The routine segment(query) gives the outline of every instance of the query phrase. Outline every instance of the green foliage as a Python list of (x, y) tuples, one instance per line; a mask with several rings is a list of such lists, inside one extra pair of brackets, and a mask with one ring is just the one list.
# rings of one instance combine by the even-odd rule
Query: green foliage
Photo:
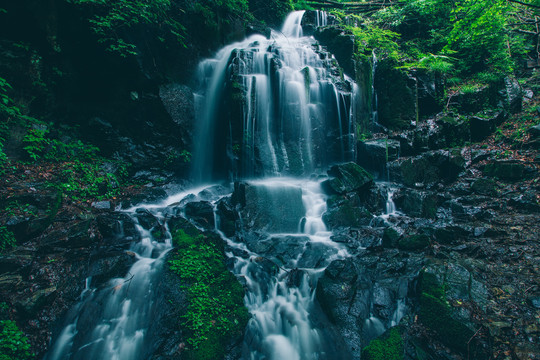
[(487, 67), (494, 71), (503, 72), (512, 71), (510, 59), (506, 46), (507, 36), (505, 30), (505, 15), (507, 7), (505, 0), (461, 0), (456, 2), (451, 15), (452, 27), (448, 37), (448, 43), (445, 49), (457, 51), (461, 60), (458, 64), (462, 72), (467, 73), (482, 71)]
[(120, 185), (125, 179), (127, 165), (123, 163), (117, 163), (119, 169), (114, 173), (106, 172), (103, 168), (105, 161), (104, 159), (99, 159), (94, 162), (83, 162), (79, 161), (67, 162), (62, 163), (58, 169), (59, 175), (59, 179), (49, 184), (74, 200), (82, 200), (90, 198), (102, 199), (114, 197), (117, 193)]
[(185, 284), (189, 302), (186, 314), (182, 316), (183, 325), (187, 327), (190, 333), (187, 342), (189, 346), (189, 358), (199, 360), (211, 360), (223, 358), (226, 346), (231, 337), (241, 334), (247, 322), (249, 316), (247, 310), (243, 305), (244, 290), (235, 277), (227, 270), (223, 252), (208, 238), (200, 234), (196, 236), (190, 236), (180, 229), (173, 234), (173, 242), (177, 249), (169, 263), (169, 268), (180, 277)]
[(4, 175), (5, 173), (5, 168), (8, 162), (8, 159), (6, 155), (3, 150), (3, 146), (0, 142), (0, 176)]
[(26, 360), (34, 358), (34, 356), (30, 351), (30, 345), (27, 339), (17, 326), (16, 323), (10, 320), (0, 320), (0, 360)]
[(0, 226), (0, 254), (12, 248), (16, 245), (16, 240), (13, 233), (10, 231), (4, 226)]
[(249, 9), (252, 14), (258, 19), (265, 21), (269, 25), (279, 25), (287, 15), (289, 13), (293, 10), (293, 8), (290, 0), (249, 0)]
[(362, 359), (369, 360), (402, 360), (404, 357), (404, 345), (399, 327), (393, 327), (380, 337), (370, 342), (370, 343), (362, 352)]
[(123, 57), (137, 55), (137, 48), (135, 44), (130, 43), (124, 33), (126, 29), (141, 25), (153, 26), (159, 33), (159, 37), (171, 36), (176, 39), (179, 43), (183, 44), (185, 33), (185, 29), (182, 24), (178, 21), (178, 17), (183, 11), (178, 8), (169, 0), (65, 0), (73, 4), (92, 7), (90, 11), (96, 15), (89, 19), (92, 28), (98, 37), (98, 42), (102, 43), (108, 51), (116, 53)]
[(395, 59), (399, 59), (399, 47), (396, 41), (399, 39), (399, 34), (389, 30), (376, 26), (373, 22), (365, 20), (361, 27), (347, 26), (347, 29), (353, 33), (355, 37), (356, 53), (358, 57), (363, 58), (370, 56), (375, 49), (378, 56), (389, 57)]

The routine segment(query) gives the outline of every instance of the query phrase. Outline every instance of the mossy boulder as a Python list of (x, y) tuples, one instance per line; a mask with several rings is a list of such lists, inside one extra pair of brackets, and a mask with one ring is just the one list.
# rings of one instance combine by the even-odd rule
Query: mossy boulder
[(427, 185), (442, 182), (449, 183), (456, 180), (460, 172), (464, 169), (465, 161), (460, 153), (440, 150), (426, 153), (419, 156), (403, 160), (400, 164), (401, 173), (398, 180), (402, 180), (405, 185), (412, 186), (419, 184)]
[(367, 189), (374, 184), (373, 176), (360, 166), (352, 162), (341, 164), (332, 166), (328, 173), (332, 178), (323, 182), (322, 185), (325, 191), (330, 194), (344, 194)]
[(417, 250), (421, 250), (429, 246), (430, 242), (430, 237), (424, 234), (417, 234), (402, 238), (398, 243), (398, 248), (402, 250), (408, 250), (412, 251)]
[(373, 219), (373, 215), (362, 205), (358, 196), (355, 194), (349, 197), (335, 196), (330, 197), (327, 201), (328, 207), (327, 211), (323, 215), (323, 222), (331, 229), (336, 229), (342, 227), (357, 227), (369, 225), (370, 221)]
[(222, 359), (228, 351), (231, 344), (237, 343), (243, 335), (249, 317), (249, 313), (243, 302), (244, 290), (237, 278), (227, 269), (222, 239), (214, 233), (193, 233), (192, 227), (186, 229), (178, 228), (173, 232), (173, 243), (175, 248), (168, 259), (168, 271), (177, 276), (185, 293), (185, 303), (179, 305), (182, 310), (180, 327), (185, 335), (186, 353), (186, 358), (192, 360), (205, 360)]
[(402, 211), (411, 216), (420, 217), (435, 218), (439, 204), (439, 197), (436, 193), (428, 191), (423, 191), (412, 189), (404, 189), (394, 196), (394, 201), (397, 207)]
[[(421, 272), (418, 285), (419, 305), (418, 318), (422, 324), (436, 333), (439, 340), (453, 351), (468, 355), (475, 359), (487, 359), (486, 350), (483, 344), (475, 337), (476, 326), (471, 322), (458, 315), (450, 301), (456, 301), (461, 304), (467, 301), (474, 301), (481, 304), (483, 300), (478, 289), (482, 285), (475, 281), (467, 270), (457, 264), (440, 265), (432, 264)], [(487, 294), (487, 290), (482, 293)]]
[(492, 196), (496, 196), (497, 194), (497, 186), (496, 182), (492, 179), (486, 178), (482, 178), (475, 181), (471, 184), (471, 189), (476, 193), (481, 195)]
[(386, 228), (384, 231), (383, 235), (382, 242), (383, 247), (388, 248), (394, 248), (398, 246), (398, 242), (401, 236), (395, 229), (391, 228)]
[(526, 166), (522, 164), (510, 161), (498, 161), (486, 165), (483, 171), (485, 175), (492, 177), (498, 178), (503, 180), (507, 180), (514, 181), (522, 179), (526, 171)]
[(388, 128), (394, 130), (399, 130), (408, 128), (412, 122), (417, 121), (416, 100), (416, 79), (410, 77), (406, 71), (397, 68), (397, 64), (395, 60), (387, 59), (378, 63), (375, 75), (374, 84), (378, 99), (378, 107), (379, 123)]
[(371, 341), (368, 346), (363, 349), (361, 358), (364, 360), (400, 360), (404, 359), (404, 344), (402, 336), (404, 331), (401, 327), (397, 326), (391, 328), (378, 338)]

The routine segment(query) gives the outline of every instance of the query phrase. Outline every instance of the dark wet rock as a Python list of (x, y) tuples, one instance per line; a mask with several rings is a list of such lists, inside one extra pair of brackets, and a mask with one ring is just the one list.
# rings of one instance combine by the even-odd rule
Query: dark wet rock
[(497, 185), (495, 181), (491, 179), (487, 178), (482, 178), (475, 181), (471, 184), (471, 189), (477, 194), (489, 196), (496, 196), (497, 194)]
[(540, 138), (540, 124), (538, 125), (536, 125), (530, 128), (529, 127), (528, 133), (529, 133), (531, 137), (535, 139)]
[(457, 93), (452, 95), (449, 103), (461, 113), (465, 114), (476, 113), (482, 110), (488, 106), (492, 100), (493, 96), (493, 90), (489, 86), (485, 85), (469, 91), (460, 91)]
[(509, 204), (519, 210), (531, 212), (540, 212), (540, 205), (537, 198), (537, 193), (531, 190), (517, 196), (513, 197), (509, 200)]
[(314, 37), (330, 50), (329, 51), (334, 55), (345, 72), (345, 73), (354, 78), (355, 76), (355, 69), (353, 57), (354, 53), (354, 36), (349, 32), (340, 26), (329, 26), (317, 28)]
[(424, 234), (415, 234), (417, 235), (406, 236), (402, 238), (398, 241), (398, 248), (402, 250), (407, 250), (412, 251), (417, 250), (421, 250), (429, 246), (430, 242), (430, 237)]
[(198, 202), (191, 202), (185, 205), (185, 214), (187, 218), (192, 220), (198, 225), (207, 230), (213, 230), (215, 227), (214, 210), (213, 206), (210, 202), (204, 201)]
[(523, 178), (526, 171), (526, 166), (520, 163), (512, 161), (496, 161), (486, 165), (483, 171), (485, 175), (498, 178), (504, 180), (517, 181)]
[(289, 186), (273, 186), (269, 185), (241, 182), (235, 184), (235, 189), (232, 198), (233, 205), (239, 204), (241, 217), (243, 221), (242, 227), (247, 230), (261, 230), (270, 232), (291, 233), (298, 232), (301, 219), (305, 216), (305, 210), (302, 198), (302, 192), (299, 187)]
[(375, 186), (371, 187), (366, 191), (359, 194), (362, 203), (371, 213), (376, 214), (382, 214), (386, 212), (386, 205), (388, 198), (388, 193), (392, 190), (384, 183), (375, 183)]
[(289, 267), (304, 251), (309, 240), (308, 236), (302, 236), (284, 235), (282, 236), (275, 236), (268, 238), (263, 238), (256, 236), (246, 236), (244, 239), (248, 248), (252, 251), (271, 260), (279, 265), (286, 265)]
[(488, 292), (484, 285), (480, 283), (463, 267), (457, 264), (451, 263), (446, 266), (432, 262), (423, 272), (419, 284), (420, 303), (419, 320), (426, 326), (435, 332), (440, 341), (453, 350), (463, 354), (474, 354), (476, 359), (487, 359), (487, 346), (480, 340), (474, 337), (477, 327), (473, 322), (472, 313), (468, 311), (463, 311), (462, 307), (449, 305), (455, 301), (461, 304), (474, 304), (484, 308), (487, 303)]
[(333, 261), (327, 268), (318, 283), (316, 293), (316, 297), (322, 308), (348, 346), (353, 358), (359, 358), (361, 350), (371, 340), (382, 334), (390, 326), (398, 308), (398, 303), (406, 298), (409, 286), (420, 271), (423, 261), (421, 256), (412, 255), (408, 258), (401, 255), (398, 250)]
[[(440, 133), (437, 134), (439, 138), (437, 142), (438, 145), (444, 144), (444, 146), (451, 147), (459, 146), (470, 140), (471, 135), (470, 130), (470, 125), (467, 118), (464, 116), (449, 113), (437, 119), (437, 123), (440, 127)], [(435, 139), (431, 135), (430, 140), (430, 144), (433, 144)]]
[(358, 163), (365, 168), (379, 172), (380, 176), (384, 176), (385, 164), (389, 161), (393, 161), (398, 159), (400, 152), (400, 141), (389, 139), (376, 139), (378, 140), (358, 141), (357, 153)]
[(231, 197), (222, 198), (222, 199), (218, 201), (216, 211), (216, 215), (219, 219), (218, 224), (218, 229), (224, 233), (226, 237), (231, 237), (235, 235), (236, 231), (236, 224), (239, 220), (238, 215), (231, 203)]
[(471, 141), (482, 141), (494, 132), (497, 126), (501, 124), (507, 117), (504, 111), (500, 111), (495, 113), (488, 113), (478, 114), (474, 116), (471, 116), (468, 118), (470, 130), (470, 135)]
[(396, 62), (390, 59), (377, 62), (377, 68), (375, 73), (374, 86), (377, 93), (378, 101), (378, 109), (379, 123), (384, 126), (392, 130), (409, 128), (413, 122), (417, 121), (416, 94), (417, 80), (410, 74), (403, 70), (397, 68)]
[(394, 195), (394, 201), (398, 209), (411, 216), (420, 217), (435, 218), (439, 204), (439, 196), (433, 192), (404, 188)]
[(112, 209), (112, 205), (110, 201), (99, 201), (97, 202), (93, 202), (91, 206), (99, 210), (110, 210)]
[(444, 245), (454, 244), (467, 238), (470, 234), (471, 230), (458, 225), (449, 225), (435, 229), (433, 236), (434, 240), (439, 243)]
[(332, 256), (337, 254), (338, 250), (336, 248), (324, 243), (310, 242), (305, 243), (305, 248), (300, 258), (297, 265), (300, 268), (319, 268), (325, 265)]
[(350, 194), (346, 196), (333, 196), (328, 198), (327, 203), (328, 207), (326, 212), (323, 214), (322, 218), (327, 227), (331, 229), (336, 229), (342, 227), (357, 227), (369, 225), (374, 216), (363, 206), (362, 202), (357, 194)]
[(343, 228), (334, 230), (331, 239), (334, 242), (344, 244), (353, 255), (365, 249), (380, 247), (381, 243), (383, 228), (363, 227), (360, 228)]
[(382, 243), (383, 247), (388, 248), (393, 248), (397, 247), (401, 236), (399, 232), (393, 228), (390, 227), (385, 229), (383, 234)]
[(533, 307), (537, 309), (540, 309), (540, 296), (532, 296), (527, 299), (527, 300), (529, 304)]
[(428, 185), (437, 183), (442, 181), (448, 183), (455, 181), (462, 170), (464, 169), (465, 161), (461, 154), (453, 153), (448, 151), (441, 150), (426, 153), (416, 157), (403, 160), (399, 160), (390, 165), (390, 176), (392, 180), (400, 181), (409, 186), (414, 186), (418, 184)]
[(504, 79), (504, 83), (498, 93), (498, 101), (497, 105), (499, 108), (503, 108), (513, 114), (520, 112), (522, 110), (523, 94), (522, 89), (517, 79), (508, 77)]
[(157, 226), (160, 226), (160, 223), (156, 216), (149, 211), (148, 209), (144, 208), (138, 208), (136, 211), (136, 217), (139, 223), (144, 229), (149, 230)]
[(100, 286), (104, 284), (110, 279), (115, 278), (124, 277), (130, 268), (137, 260), (134, 253), (126, 251), (116, 252), (107, 252), (103, 251), (94, 255), (94, 260), (89, 268), (88, 276), (92, 276), (92, 286)]
[(355, 192), (368, 189), (370, 187), (374, 184), (372, 175), (355, 163), (350, 162), (348, 163), (332, 166), (328, 173), (328, 175), (334, 178), (326, 180), (322, 183), (323, 189), (330, 194), (345, 194), (351, 192)]
[(167, 197), (167, 192), (163, 188), (157, 187), (152, 187), (151, 188), (147, 188), (144, 192), (137, 194), (129, 198), (122, 201), (122, 208), (128, 208), (133, 207), (139, 205), (143, 203), (154, 203), (163, 200)]
[(133, 218), (124, 213), (114, 212), (112, 213), (99, 215), (96, 220), (98, 229), (104, 240), (104, 243), (118, 250), (125, 249), (129, 246), (130, 243), (139, 240), (140, 234), (135, 225)]

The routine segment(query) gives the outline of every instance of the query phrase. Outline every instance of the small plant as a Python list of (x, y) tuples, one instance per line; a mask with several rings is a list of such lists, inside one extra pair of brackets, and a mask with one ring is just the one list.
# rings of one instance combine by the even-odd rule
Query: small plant
[(0, 226), (0, 254), (12, 248), (16, 245), (16, 240), (14, 234), (10, 231), (4, 226)]
[(0, 360), (26, 360), (33, 359), (34, 355), (30, 351), (30, 345), (26, 336), (21, 332), (16, 323), (10, 320), (0, 320)]

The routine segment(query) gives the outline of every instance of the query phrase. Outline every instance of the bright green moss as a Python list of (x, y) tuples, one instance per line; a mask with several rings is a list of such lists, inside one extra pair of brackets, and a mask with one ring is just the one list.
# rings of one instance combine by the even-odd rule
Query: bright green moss
[(26, 360), (31, 359), (34, 357), (30, 350), (30, 345), (27, 339), (17, 326), (16, 323), (10, 320), (0, 320), (0, 360)]
[(188, 329), (188, 358), (195, 360), (214, 360), (223, 358), (226, 347), (230, 340), (243, 332), (249, 318), (248, 312), (243, 304), (244, 290), (233, 274), (229, 272), (225, 265), (225, 257), (221, 248), (215, 243), (216, 239), (199, 234), (194, 236), (186, 234), (181, 228), (173, 234), (173, 242), (177, 249), (169, 263), (169, 268), (183, 280), (188, 296), (188, 303), (187, 312), (182, 317), (182, 325)]
[(404, 346), (399, 326), (397, 327), (393, 327), (380, 337), (370, 342), (369, 346), (363, 349), (362, 354), (362, 359), (367, 360), (403, 360)]

